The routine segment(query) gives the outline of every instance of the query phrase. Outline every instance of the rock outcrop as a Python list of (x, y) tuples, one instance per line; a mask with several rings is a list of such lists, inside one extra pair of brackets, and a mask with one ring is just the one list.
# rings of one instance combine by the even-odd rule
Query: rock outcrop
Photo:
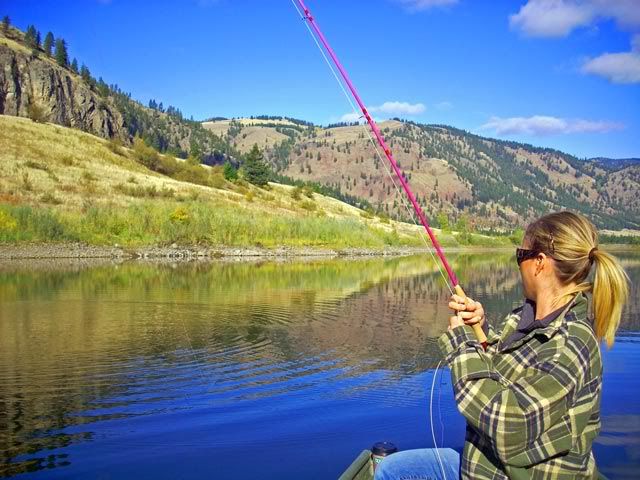
[(34, 104), (42, 109), (46, 121), (82, 130), (104, 138), (120, 138), (127, 141), (128, 137), (122, 115), (109, 100), (101, 97), (75, 73), (59, 66), (49, 56), (41, 55), (35, 56), (26, 49), (14, 48), (0, 42), (0, 114), (29, 117), (29, 106)]

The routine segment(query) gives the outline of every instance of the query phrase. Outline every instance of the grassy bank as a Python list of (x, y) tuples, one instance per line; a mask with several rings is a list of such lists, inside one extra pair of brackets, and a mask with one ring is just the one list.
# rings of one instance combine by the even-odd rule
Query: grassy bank
[(106, 205), (92, 206), (84, 212), (65, 211), (27, 206), (0, 205), (0, 241), (9, 243), (78, 241), (96, 245), (107, 245), (117, 243), (124, 246), (139, 246), (177, 243), (191, 245), (195, 244), (241, 246), (317, 246), (341, 248), (348, 247), (420, 246), (418, 239), (371, 227), (354, 219), (341, 219), (313, 216), (300, 217), (275, 215), (265, 212), (256, 216), (250, 211), (206, 202), (142, 201), (125, 208), (116, 208)]
[[(172, 166), (173, 177), (148, 169), (141, 151), (120, 146), (80, 131), (49, 124), (39, 124), (26, 119), (0, 115), (0, 163), (3, 167), (0, 177), (0, 242), (7, 244), (63, 242), (82, 242), (92, 245), (149, 246), (173, 244), (250, 247), (255, 246), (274, 247), (279, 246), (341, 248), (383, 248), (387, 246), (425, 246), (419, 235), (420, 227), (390, 220), (317, 193), (301, 194), (291, 186), (272, 184), (266, 189), (243, 183), (226, 182), (217, 169), (186, 164), (181, 160), (151, 152), (155, 161)], [(503, 246), (511, 244), (509, 238), (437, 231), (438, 238), (444, 246)]]
[[(356, 219), (309, 216), (302, 217), (267, 214), (255, 215), (245, 209), (196, 201), (182, 202), (161, 200), (140, 202), (125, 208), (114, 208), (108, 205), (94, 206), (83, 212), (67, 211), (21, 205), (0, 205), (0, 243), (77, 241), (93, 245), (109, 245), (134, 246), (179, 244), (184, 245), (221, 245), (242, 247), (253, 246), (275, 247), (280, 246), (309, 246), (333, 248), (382, 248), (386, 246), (424, 246), (418, 235), (401, 235), (395, 230), (389, 231), (372, 227)], [(463, 245), (499, 246), (510, 245), (507, 238), (485, 237), (478, 235), (468, 235)], [(439, 238), (445, 246), (461, 246), (453, 234), (443, 234)]]

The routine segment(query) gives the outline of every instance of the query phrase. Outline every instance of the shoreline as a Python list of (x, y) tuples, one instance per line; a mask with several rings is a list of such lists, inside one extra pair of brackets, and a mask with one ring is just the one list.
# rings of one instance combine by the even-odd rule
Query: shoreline
[[(278, 258), (301, 257), (337, 257), (402, 256), (435, 253), (435, 249), (422, 247), (385, 247), (377, 249), (369, 248), (344, 248), (296, 247), (281, 246), (273, 248), (257, 247), (202, 246), (184, 245), (134, 247), (108, 246), (98, 246), (79, 243), (68, 243), (40, 244), (0, 244), (0, 260), (29, 259), (116, 259), (125, 260), (148, 259), (206, 260), (224, 258)], [(446, 253), (509, 250), (511, 247), (468, 246), (469, 247), (442, 247)]]
[[(118, 245), (108, 246), (98, 246), (74, 242), (72, 243), (0, 244), (0, 261), (12, 260), (47, 259), (102, 259), (125, 260), (163, 259), (174, 260), (207, 260), (227, 258), (244, 259), (280, 259), (306, 257), (326, 258), (343, 257), (380, 257), (417, 255), (435, 253), (433, 248), (418, 247), (348, 248), (298, 247), (281, 246), (273, 248), (187, 245), (124, 247)], [(470, 246), (442, 247), (445, 253), (472, 253), (505, 251), (511, 251), (516, 246)], [(634, 250), (638, 248), (630, 245), (605, 244), (602, 246), (613, 251), (626, 250)]]

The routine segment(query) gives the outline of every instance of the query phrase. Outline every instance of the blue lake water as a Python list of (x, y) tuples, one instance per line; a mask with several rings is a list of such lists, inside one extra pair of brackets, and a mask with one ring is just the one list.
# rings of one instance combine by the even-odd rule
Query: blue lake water
[[(0, 475), (23, 478), (172, 479), (226, 478), (335, 479), (363, 449), (380, 440), (392, 441), (402, 449), (433, 446), (429, 409), (430, 388), (435, 377), (433, 420), (438, 446), (462, 447), (465, 422), (454, 407), (448, 370), (433, 371), (441, 358), (434, 341), (446, 329), (448, 289), (429, 256), (398, 259), (304, 260), (287, 262), (139, 263), (4, 262), (0, 267)], [(636, 478), (640, 462), (640, 323), (637, 282), (640, 277), (640, 253), (619, 252), (632, 281), (632, 302), (625, 311), (615, 348), (604, 352), (605, 371), (602, 406), (602, 432), (593, 447), (599, 467), (611, 478)], [(513, 255), (493, 252), (452, 256), (455, 269), (468, 293), (483, 302), (490, 320), (495, 324), (522, 299)]]

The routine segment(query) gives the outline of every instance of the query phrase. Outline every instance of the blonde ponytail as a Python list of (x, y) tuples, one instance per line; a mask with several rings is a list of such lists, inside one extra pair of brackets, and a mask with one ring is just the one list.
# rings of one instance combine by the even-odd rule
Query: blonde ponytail
[(600, 340), (604, 339), (609, 348), (613, 345), (616, 331), (619, 325), (623, 307), (628, 298), (629, 292), (627, 275), (616, 258), (606, 252), (596, 249), (592, 254), (595, 265), (595, 272), (593, 286), (593, 306), (595, 315), (594, 326), (596, 337)]
[[(556, 274), (562, 284), (575, 286), (564, 293), (558, 301), (561, 304), (580, 292), (593, 292), (594, 330), (597, 340), (606, 342), (608, 348), (613, 345), (616, 331), (619, 326), (622, 310), (628, 298), (628, 276), (616, 258), (608, 253), (598, 249), (598, 234), (593, 224), (583, 216), (572, 212), (564, 211), (544, 216), (532, 223), (527, 229), (525, 236), (531, 248), (539, 252), (543, 252), (553, 258)], [(593, 284), (586, 279), (595, 265), (595, 271)]]

